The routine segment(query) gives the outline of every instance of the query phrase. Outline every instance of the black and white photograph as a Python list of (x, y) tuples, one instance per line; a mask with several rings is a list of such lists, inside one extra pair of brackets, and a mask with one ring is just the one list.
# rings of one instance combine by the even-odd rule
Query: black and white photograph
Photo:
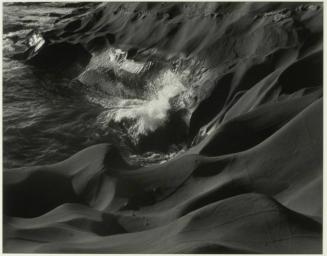
[(2, 253), (107, 254), (323, 254), (323, 2), (257, 2), (251, 1), (235, 2), (171, 1), (167, 2), (119, 1), (96, 2), (64, 1), (3, 1), (2, 7)]

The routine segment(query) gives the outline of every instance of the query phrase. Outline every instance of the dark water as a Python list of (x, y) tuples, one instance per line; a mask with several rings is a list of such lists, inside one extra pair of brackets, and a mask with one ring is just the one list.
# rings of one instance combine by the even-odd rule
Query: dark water
[(62, 7), (48, 3), (40, 3), (36, 5), (18, 5), (12, 4), (4, 5), (4, 21), (3, 51), (4, 55), (3, 62), (3, 137), (4, 167), (9, 168), (57, 162), (88, 146), (101, 142), (111, 141), (106, 137), (111, 132), (100, 128), (96, 121), (97, 116), (102, 111), (101, 107), (95, 105), (80, 97), (66, 96), (62, 88), (69, 83), (69, 79), (54, 77), (42, 73), (34, 67), (26, 65), (21, 61), (14, 60), (9, 56), (18, 49), (13, 46), (15, 42), (21, 40), (33, 29), (41, 30), (50, 28), (57, 16), (70, 13), (74, 8)]
[[(73, 95), (67, 91), (72, 78), (49, 73), (12, 58), (13, 54), (20, 52), (25, 48), (24, 42), (33, 31), (43, 31), (52, 28), (56, 21), (76, 10), (75, 4), (55, 3), (36, 3), (32, 4), (12, 3), (4, 4), (3, 32), (3, 153), (4, 168), (8, 168), (37, 165), (54, 163), (65, 159), (86, 147), (99, 143), (107, 142), (127, 146), (134, 155), (133, 148), (140, 137), (157, 131), (167, 124), (169, 114), (172, 108), (181, 109), (188, 109), (189, 92), (181, 81), (190, 79), (167, 68), (148, 76), (152, 79), (142, 81), (143, 93), (142, 97), (135, 88), (131, 90), (131, 84), (108, 81), (106, 76), (108, 69), (115, 70), (137, 77), (139, 70), (148, 70), (152, 63), (139, 63), (124, 59), (126, 56), (119, 50), (110, 49), (97, 56), (93, 56), (88, 68), (84, 82), (93, 88), (93, 81), (100, 85), (102, 91), (106, 91), (99, 98), (95, 92), (82, 96), (77, 94)], [(147, 152), (142, 156), (136, 153), (140, 162), (144, 161), (149, 163), (163, 161), (175, 154), (167, 152), (156, 154)], [(175, 126), (170, 126), (172, 136), (168, 131), (167, 139), (176, 134)], [(167, 141), (163, 136), (156, 139), (148, 139), (151, 145), (160, 138), (163, 142)], [(173, 151), (178, 152), (182, 147), (173, 147)], [(107, 66), (108, 60), (114, 60), (111, 64)]]

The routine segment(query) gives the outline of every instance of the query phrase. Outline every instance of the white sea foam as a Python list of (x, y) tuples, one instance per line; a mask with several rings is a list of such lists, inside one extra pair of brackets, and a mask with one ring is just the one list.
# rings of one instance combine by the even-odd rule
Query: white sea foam
[(34, 46), (34, 51), (37, 51), (38, 50), (44, 45), (45, 41), (42, 36), (42, 35), (38, 33), (34, 33), (29, 39), (28, 42), (29, 46)]
[(140, 134), (147, 134), (154, 131), (168, 120), (168, 112), (172, 107), (170, 101), (170, 99), (180, 94), (186, 89), (175, 74), (172, 71), (168, 70), (158, 76), (154, 81), (150, 82), (149, 87), (158, 89), (150, 94), (149, 98), (145, 100), (133, 99), (122, 99), (118, 102), (117, 102), (115, 107), (111, 106), (109, 110), (106, 113), (104, 119), (102, 115), (102, 120), (118, 122), (126, 120), (132, 121), (132, 123), (128, 129), (130, 136), (133, 138), (134, 142), (137, 142)]
[[(138, 73), (142, 71), (146, 65), (146, 63), (144, 62), (138, 62), (133, 60), (127, 59), (127, 52), (124, 51), (120, 49), (110, 48), (109, 49), (93, 56), (89, 64), (88, 68), (90, 69), (94, 69), (102, 67), (111, 68), (118, 70), (124, 70), (130, 73), (134, 73), (134, 74)], [(148, 62), (147, 65), (149, 64)]]
[[(88, 94), (89, 100), (102, 106), (106, 109), (98, 118), (98, 122), (103, 125), (104, 129), (109, 125), (114, 123), (122, 125), (133, 143), (138, 144), (141, 135), (146, 135), (157, 130), (159, 127), (164, 126), (170, 117), (169, 112), (181, 109), (188, 109), (189, 113), (185, 114), (185, 121), (194, 107), (197, 100), (195, 91), (197, 82), (201, 79), (206, 78), (201, 75), (206, 72), (196, 67), (201, 67), (201, 63), (195, 60), (181, 60), (170, 67), (163, 65), (160, 70), (156, 69), (156, 75), (151, 68), (153, 64), (151, 61), (135, 61), (127, 58), (127, 52), (119, 49), (110, 48), (100, 53), (96, 53), (92, 58), (85, 72), (79, 78), (82, 83), (94, 86), (102, 92), (104, 92), (102, 97), (97, 94)], [(122, 84), (119, 80), (119, 76), (137, 77), (142, 74), (142, 80), (138, 80), (136, 86), (131, 79), (131, 84), (124, 84), (130, 80), (126, 79)], [(106, 73), (111, 69), (118, 79), (107, 78)], [(146, 72), (150, 72), (148, 77)]]

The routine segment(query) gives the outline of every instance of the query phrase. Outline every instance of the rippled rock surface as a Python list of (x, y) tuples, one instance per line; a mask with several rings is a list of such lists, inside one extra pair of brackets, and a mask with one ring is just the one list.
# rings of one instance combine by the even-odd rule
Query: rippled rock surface
[(4, 185), (4, 252), (79, 253), (322, 253), (322, 175), (323, 35), (323, 5), (318, 3), (275, 2), (227, 3), (174, 2), (168, 3), (74, 3), (9, 3), (4, 6)]

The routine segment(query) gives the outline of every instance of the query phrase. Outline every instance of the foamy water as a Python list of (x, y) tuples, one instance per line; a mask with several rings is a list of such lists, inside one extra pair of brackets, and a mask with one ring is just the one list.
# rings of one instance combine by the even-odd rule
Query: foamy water
[[(105, 93), (101, 95), (88, 95), (88, 100), (100, 105), (106, 109), (99, 116), (97, 120), (101, 123), (104, 129), (112, 123), (120, 123), (125, 127), (128, 135), (134, 144), (138, 143), (141, 135), (146, 135), (157, 130), (160, 127), (164, 126), (169, 119), (169, 112), (181, 109), (186, 109), (189, 105), (186, 99), (192, 96), (192, 90), (187, 90), (191, 84), (184, 84), (185, 76), (190, 75), (190, 72), (179, 72), (168, 67), (164, 67), (157, 71), (155, 75), (152, 74), (150, 69), (154, 62), (149, 60), (145, 61), (135, 61), (127, 58), (127, 53), (120, 49), (109, 48), (105, 51), (94, 55), (84, 73), (79, 78), (82, 82), (90, 85)], [(130, 84), (125, 84), (119, 81), (113, 81), (106, 76), (106, 73), (114, 71), (116, 77), (129, 77), (144, 75), (145, 79), (138, 82), (137, 86)], [(94, 84), (96, 78), (98, 82)], [(141, 86), (142, 91), (138, 90)], [(147, 76), (147, 72), (151, 73)], [(130, 79), (131, 83), (134, 79)]]
[(169, 118), (168, 111), (174, 108), (170, 101), (172, 98), (179, 95), (186, 89), (175, 74), (168, 70), (159, 75), (157, 79), (153, 81), (151, 87), (155, 88), (159, 88), (158, 90), (153, 92), (147, 100), (137, 100), (122, 99), (118, 104), (117, 109), (109, 110), (106, 114), (106, 119), (109, 121), (120, 122), (126, 120), (132, 120), (132, 123), (128, 130), (135, 143), (138, 141), (139, 135), (146, 135), (150, 132), (152, 132), (163, 125)]
[(132, 60), (127, 58), (127, 52), (120, 49), (116, 48), (109, 47), (108, 49), (102, 52), (93, 54), (93, 56), (89, 64), (88, 65), (87, 69), (95, 69), (103, 67), (110, 68), (117, 70), (124, 70), (128, 72), (136, 74), (141, 72), (145, 69), (151, 65), (151, 62), (140, 62)]

